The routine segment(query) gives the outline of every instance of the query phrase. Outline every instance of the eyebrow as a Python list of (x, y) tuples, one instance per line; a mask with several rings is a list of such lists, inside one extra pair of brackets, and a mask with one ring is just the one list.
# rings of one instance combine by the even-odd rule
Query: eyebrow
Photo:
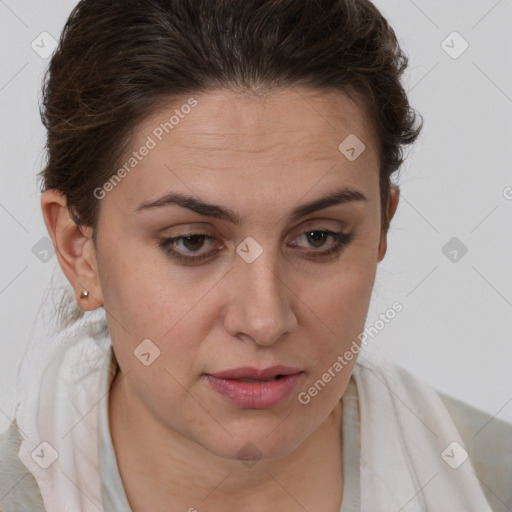
[[(173, 205), (177, 205), (195, 212), (201, 215), (215, 218), (233, 223), (237, 225), (241, 224), (241, 217), (231, 209), (223, 206), (207, 203), (195, 197), (179, 193), (170, 193), (158, 199), (150, 202), (143, 202), (136, 208), (135, 212), (140, 214), (140, 212)], [(299, 206), (292, 210), (290, 214), (290, 219), (294, 220), (314, 212), (325, 209), (331, 206), (357, 201), (362, 201), (366, 202), (367, 198), (358, 190), (346, 187), (335, 190), (328, 195)]]

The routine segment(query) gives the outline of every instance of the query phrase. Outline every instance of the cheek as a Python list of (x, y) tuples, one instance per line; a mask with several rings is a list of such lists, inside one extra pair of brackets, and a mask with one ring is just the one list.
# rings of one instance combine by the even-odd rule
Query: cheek
[(325, 417), (340, 399), (347, 386), (353, 368), (357, 360), (361, 343), (358, 337), (364, 328), (373, 286), (374, 276), (371, 267), (363, 266), (359, 269), (352, 265), (350, 272), (341, 271), (328, 282), (319, 287), (307, 297), (303, 294), (305, 302), (310, 304), (314, 314), (309, 314), (309, 324), (305, 327), (308, 333), (311, 367), (311, 372), (301, 389), (297, 398), (302, 407), (307, 408), (309, 414), (318, 417)]
[[(99, 275), (105, 308), (111, 315), (113, 322), (119, 323), (130, 335), (160, 338), (174, 326), (198, 301), (203, 287), (180, 274), (177, 267), (170, 264), (161, 250), (147, 242), (138, 241), (127, 232), (124, 236), (112, 237), (102, 250), (98, 262)], [(124, 240), (130, 240), (129, 244)]]
[(365, 320), (375, 279), (376, 269), (375, 261), (371, 262), (355, 255), (351, 260), (344, 260), (334, 267), (330, 275), (313, 283), (308, 283), (308, 288), (302, 288), (299, 294), (303, 303), (311, 309), (334, 333), (345, 333), (353, 327), (361, 327)]
[[(199, 343), (204, 336), (204, 320), (199, 321), (200, 307), (195, 307), (198, 303), (198, 298), (205, 294), (202, 286), (192, 283), (188, 289), (165, 268), (161, 268), (162, 260), (155, 261), (146, 250), (148, 258), (138, 258), (136, 253), (126, 250), (123, 257), (123, 246), (116, 246), (116, 250), (104, 255), (104, 264), (99, 264), (103, 297), (116, 358), (125, 374), (129, 373), (135, 390), (140, 388), (140, 393), (148, 395), (161, 392), (162, 394), (176, 383), (171, 376), (182, 382), (189, 371)], [(150, 361), (150, 365), (144, 366)]]
[[(366, 255), (368, 251), (355, 251), (334, 269), (330, 278), (317, 281), (314, 287), (304, 288), (299, 293), (305, 309), (308, 313), (303, 315), (303, 321), (307, 322), (305, 326), (314, 353), (313, 357), (316, 362), (315, 367), (315, 379), (320, 377), (342, 355), (352, 347), (360, 345), (359, 335), (363, 332), (370, 303), (371, 295), (375, 278), (376, 262)], [(338, 375), (330, 387), (337, 388), (347, 383)], [(355, 356), (346, 370), (351, 369), (356, 360)]]

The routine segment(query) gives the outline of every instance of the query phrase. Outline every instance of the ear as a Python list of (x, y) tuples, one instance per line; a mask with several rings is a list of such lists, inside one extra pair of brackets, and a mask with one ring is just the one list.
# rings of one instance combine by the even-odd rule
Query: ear
[[(388, 199), (387, 209), (389, 222), (391, 221), (397, 209), (398, 204), (399, 200), (400, 191), (398, 185), (390, 184), (390, 193)], [(387, 249), (387, 231), (384, 231), (381, 235), (378, 251), (378, 262), (382, 261), (386, 253)]]
[[(59, 263), (65, 275), (74, 289), (78, 304), (83, 310), (94, 310), (103, 305), (103, 299), (99, 282), (95, 247), (92, 238), (92, 228), (82, 226), (78, 227), (72, 218), (67, 207), (67, 198), (63, 193), (55, 189), (50, 189), (42, 192), (41, 206), (45, 224), (54, 246)], [(85, 298), (80, 298), (81, 291), (87, 291), (89, 295)]]

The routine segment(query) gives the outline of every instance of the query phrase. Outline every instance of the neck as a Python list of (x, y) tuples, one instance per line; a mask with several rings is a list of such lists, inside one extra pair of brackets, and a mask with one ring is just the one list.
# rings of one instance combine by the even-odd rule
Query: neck
[(111, 388), (109, 402), (110, 428), (120, 473), (128, 500), (133, 512), (188, 511), (234, 512), (242, 509), (246, 512), (278, 509), (282, 512), (305, 510), (320, 510), (328, 512), (339, 512), (342, 499), (343, 479), (341, 434), (342, 426), (342, 405), (341, 400), (321, 425), (290, 453), (278, 459), (260, 460), (250, 465), (243, 465), (240, 461), (219, 457), (196, 443), (165, 426), (146, 410), (134, 406), (134, 401), (125, 385), (126, 379), (120, 379), (117, 373)]

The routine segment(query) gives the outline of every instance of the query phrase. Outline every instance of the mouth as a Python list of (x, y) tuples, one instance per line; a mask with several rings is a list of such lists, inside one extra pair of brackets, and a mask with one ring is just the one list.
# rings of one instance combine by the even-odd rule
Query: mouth
[(232, 380), (237, 380), (240, 382), (255, 382), (257, 383), (266, 382), (278, 380), (285, 377), (284, 375), (280, 374), (268, 379), (252, 379), (248, 378), (234, 379), (229, 379)]
[(275, 366), (267, 369), (259, 369), (247, 367), (224, 371), (212, 374), (206, 374), (202, 376), (212, 389), (233, 404), (241, 408), (254, 409), (265, 409), (277, 406), (288, 398), (296, 387), (305, 373), (297, 368), (281, 366)]
[(257, 381), (278, 379), (301, 372), (301, 369), (293, 367), (281, 365), (277, 365), (263, 369), (259, 369), (251, 367), (242, 367), (209, 374), (215, 377), (225, 379), (248, 380)]

